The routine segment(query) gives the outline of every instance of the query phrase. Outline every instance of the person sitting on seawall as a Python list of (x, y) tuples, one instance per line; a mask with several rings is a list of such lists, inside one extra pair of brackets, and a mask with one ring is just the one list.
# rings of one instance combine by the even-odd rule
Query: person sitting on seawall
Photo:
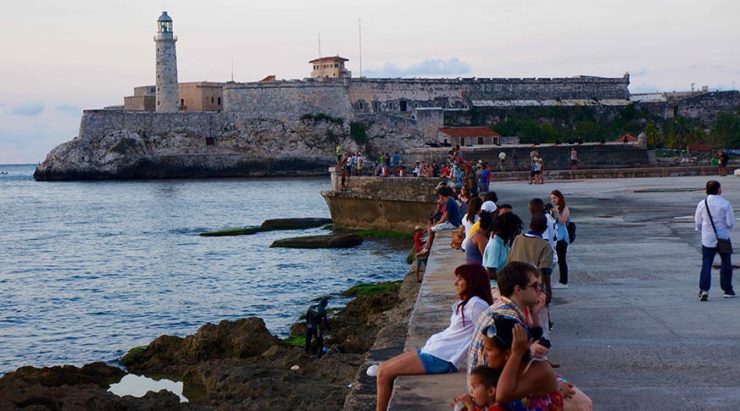
[(501, 375), (495, 391), (496, 402), (517, 410), (563, 410), (563, 396), (559, 390), (557, 376), (549, 363), (545, 358), (531, 357), (529, 343), (530, 336), (527, 327), (517, 318), (504, 315), (495, 315), (494, 323), (482, 330), (484, 338), (484, 351), (487, 365), (494, 369), (501, 370)]
[(316, 337), (318, 348), (318, 357), (321, 358), (324, 346), (323, 341), (323, 336), (324, 332), (330, 330), (326, 309), (328, 302), (328, 298), (322, 298), (319, 303), (315, 305), (311, 305), (307, 311), (306, 318), (306, 323), (305, 352), (310, 354), (311, 348), (311, 344), (312, 338)]
[[(515, 237), (520, 234), (523, 228), (523, 222), (517, 215), (511, 212), (506, 212), (497, 216), (494, 221), (492, 226), (491, 237), (484, 250), (482, 263), (488, 272), (491, 279), (496, 279), (496, 273), (506, 265), (508, 255), (512, 244)], [(500, 210), (504, 210), (503, 205)]]
[(436, 232), (444, 230), (453, 230), (461, 225), (461, 214), (457, 203), (452, 196), (453, 192), (448, 186), (442, 186), (437, 190), (440, 204), (444, 204), (443, 209), (443, 213), (438, 223), (428, 228), (428, 239), (427, 243), (422, 251), (422, 255), (430, 250), (433, 243)]
[(570, 210), (567, 206), (563, 194), (558, 190), (553, 190), (550, 195), (550, 199), (553, 206), (550, 215), (555, 219), (556, 235), (557, 240), (556, 249), (557, 260), (559, 271), (559, 282), (552, 286), (556, 289), (563, 289), (568, 288), (568, 279), (567, 250), (570, 243), (570, 239), (567, 227), (570, 217)]
[(504, 408), (496, 403), (496, 387), (500, 379), (501, 371), (485, 366), (479, 366), (471, 371), (470, 376), (472, 389), (471, 394), (464, 393), (455, 397), (453, 404), (456, 410), (460, 410), (460, 404), (462, 404), (464, 410), (471, 411), (504, 411)]
[(381, 363), (377, 372), (377, 411), (383, 411), (387, 410), (395, 378), (402, 375), (440, 374), (456, 372), (468, 351), (473, 335), (473, 328), (480, 316), (493, 301), (488, 277), (482, 266), (476, 265), (460, 265), (455, 270), (455, 290), (459, 300), (452, 305), (452, 313), (449, 327), (443, 331), (430, 337), (423, 348), (413, 351), (407, 352)]
[(471, 229), (480, 219), (480, 215), (479, 215), (483, 202), (480, 197), (473, 197), (468, 201), (467, 208), (467, 213), (463, 216), (462, 221), (462, 225), (461, 232), (464, 236), (461, 246), (461, 250), (465, 251), (468, 242), (471, 236)]
[(482, 265), (483, 261), (483, 254), (486, 248), (493, 225), (494, 217), (495, 217), (494, 213), (490, 213), (483, 211), (480, 214), (480, 220), (479, 229), (472, 234), (468, 243), (468, 247), (465, 251), (465, 260), (466, 264), (477, 264)]

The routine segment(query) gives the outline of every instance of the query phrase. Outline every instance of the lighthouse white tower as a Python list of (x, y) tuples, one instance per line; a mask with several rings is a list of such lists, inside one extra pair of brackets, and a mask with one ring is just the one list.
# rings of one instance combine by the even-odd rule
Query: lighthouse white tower
[(157, 21), (157, 33), (154, 39), (156, 46), (156, 99), (155, 112), (177, 112), (179, 108), (178, 81), (177, 73), (176, 50), (175, 44), (178, 38), (173, 35), (173, 20), (164, 10)]

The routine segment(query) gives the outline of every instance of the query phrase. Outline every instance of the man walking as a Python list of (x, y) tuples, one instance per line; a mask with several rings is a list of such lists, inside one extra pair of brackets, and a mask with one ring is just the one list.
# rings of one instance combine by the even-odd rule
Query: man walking
[(722, 190), (720, 183), (715, 180), (711, 180), (706, 183), (706, 198), (698, 203), (695, 214), (695, 225), (696, 231), (701, 231), (702, 249), (702, 266), (700, 274), (699, 293), (700, 301), (707, 301), (711, 282), (711, 270), (715, 256), (718, 252), (721, 260), (720, 275), (720, 285), (726, 298), (736, 297), (732, 284), (732, 265), (731, 258), (732, 248), (731, 244), (722, 244), (722, 240), (730, 240), (730, 232), (734, 229), (735, 221), (732, 205), (721, 196)]

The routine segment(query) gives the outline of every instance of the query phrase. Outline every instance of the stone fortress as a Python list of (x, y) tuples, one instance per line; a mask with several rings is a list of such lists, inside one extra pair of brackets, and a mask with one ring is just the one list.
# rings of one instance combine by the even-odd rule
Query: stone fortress
[[(444, 127), (445, 112), (470, 110), (475, 107), (509, 109), (524, 107), (570, 107), (593, 106), (609, 108), (625, 107), (635, 101), (667, 116), (678, 114), (682, 105), (694, 98), (701, 99), (714, 93), (696, 92), (683, 99), (670, 99), (652, 95), (634, 96), (629, 93), (629, 74), (613, 78), (582, 76), (563, 78), (353, 78), (345, 65), (348, 60), (338, 56), (321, 57), (309, 62), (312, 66), (311, 77), (300, 80), (277, 80), (273, 75), (256, 82), (200, 82), (178, 83), (173, 21), (166, 11), (157, 19), (155, 73), (155, 85), (135, 87), (133, 96), (124, 97), (124, 105), (84, 111), (78, 137), (54, 149), (34, 175), (38, 179), (145, 178), (324, 174), (334, 160), (333, 149), (337, 143), (349, 151), (405, 150), (441, 144), (439, 129)], [(700, 101), (696, 107), (688, 105), (686, 111), (700, 114), (707, 103)], [(732, 95), (724, 104), (738, 105), (737, 92)], [(362, 131), (353, 134), (353, 125)], [(718, 100), (710, 96), (711, 105)]]

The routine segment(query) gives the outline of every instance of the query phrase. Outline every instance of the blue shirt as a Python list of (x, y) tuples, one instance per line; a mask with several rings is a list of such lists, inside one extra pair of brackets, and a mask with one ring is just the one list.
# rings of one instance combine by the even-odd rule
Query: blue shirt
[(446, 204), (447, 221), (456, 227), (460, 226), (462, 222), (460, 211), (456, 201), (452, 197), (448, 197)]
[(505, 266), (510, 248), (509, 246), (505, 245), (502, 239), (498, 236), (494, 235), (493, 239), (489, 240), (485, 249), (483, 257), (483, 267), (493, 268), (499, 270)]

